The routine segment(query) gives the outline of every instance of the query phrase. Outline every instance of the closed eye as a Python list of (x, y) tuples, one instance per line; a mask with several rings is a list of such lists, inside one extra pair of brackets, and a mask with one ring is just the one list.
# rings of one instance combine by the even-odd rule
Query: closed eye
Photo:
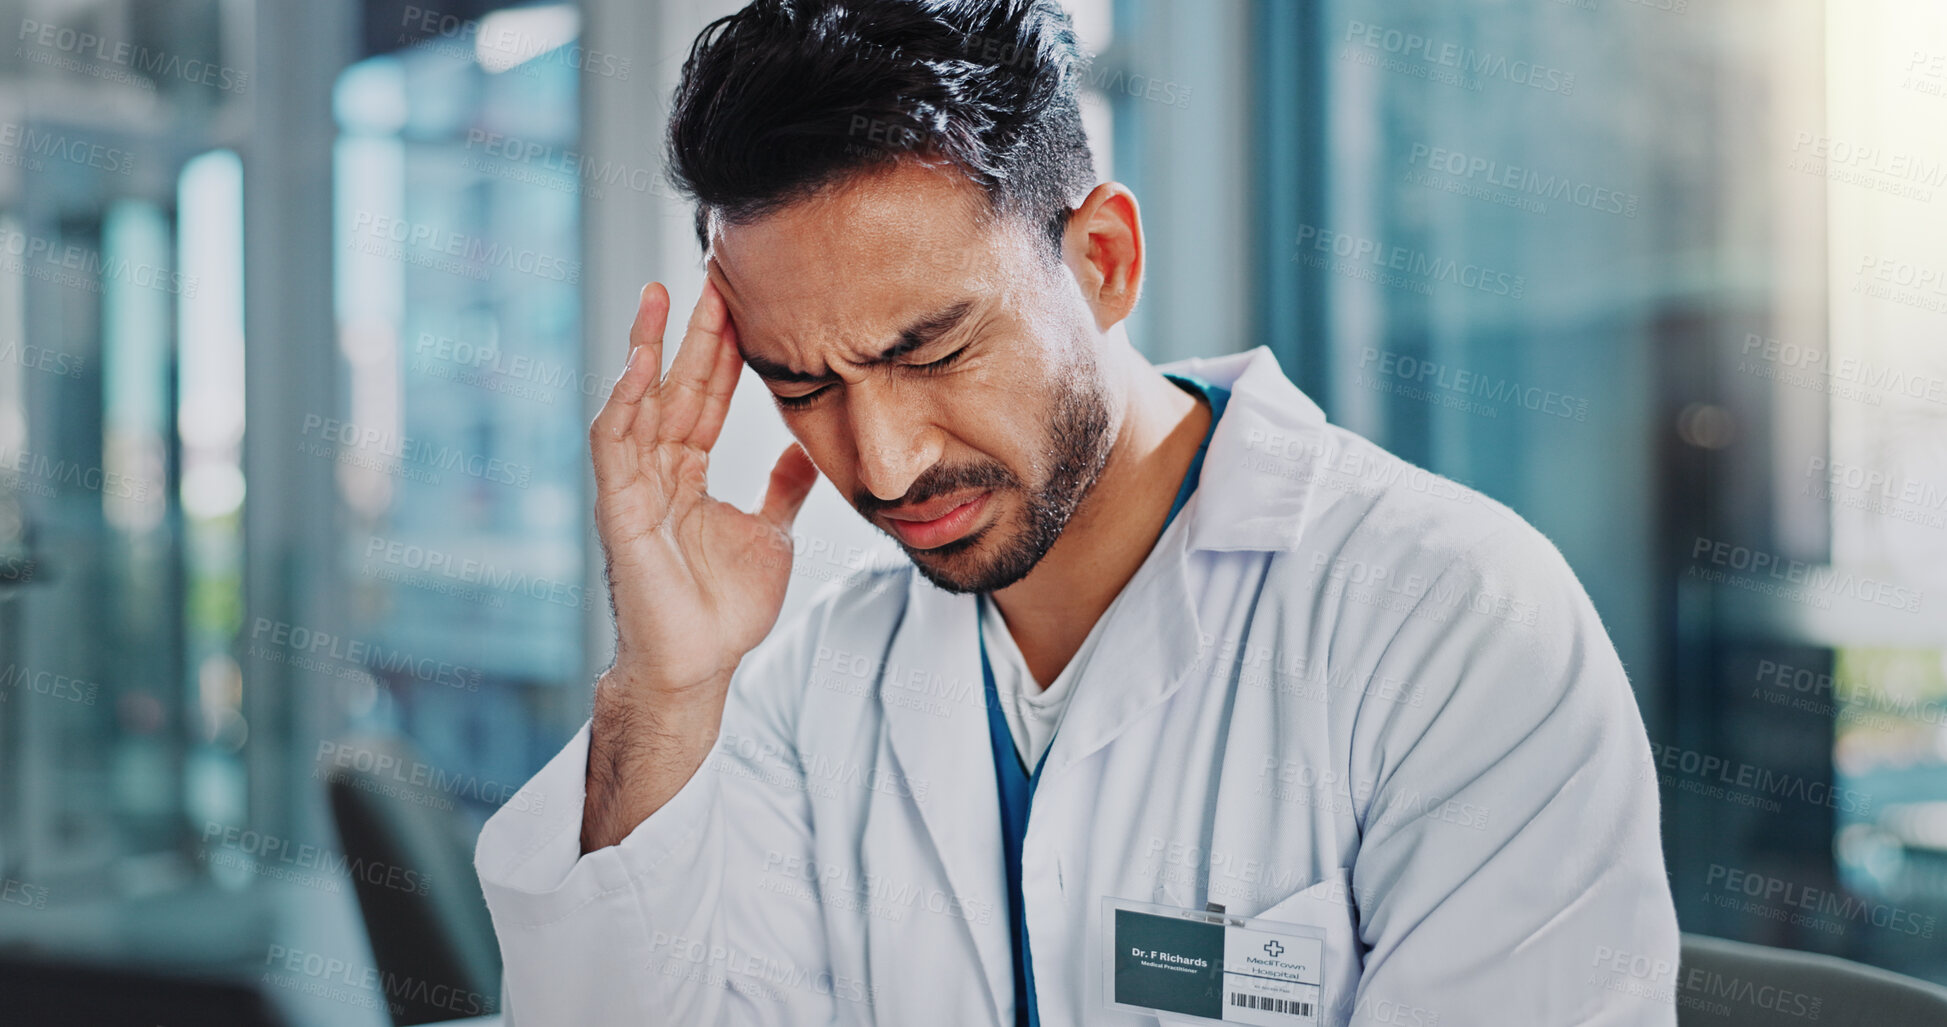
[[(937, 360), (922, 364), (898, 365), (926, 374), (938, 373), (961, 358), (966, 352), (968, 347), (963, 347)], [(803, 409), (809, 407), (815, 399), (829, 390), (831, 386), (825, 386), (801, 396), (790, 397), (773, 394), (775, 401), (782, 407), (788, 409)]]
[(791, 397), (773, 394), (774, 400), (782, 407), (789, 409), (799, 409), (807, 407), (820, 395), (829, 390), (830, 386), (826, 386), (801, 396)]
[(968, 347), (963, 347), (937, 360), (925, 364), (905, 365), (911, 368), (926, 373), (934, 373), (944, 368), (959, 359), (966, 351)]

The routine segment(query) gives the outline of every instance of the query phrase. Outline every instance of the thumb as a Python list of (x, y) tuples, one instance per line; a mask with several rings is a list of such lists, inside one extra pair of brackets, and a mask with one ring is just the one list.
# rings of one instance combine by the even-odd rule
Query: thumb
[(818, 479), (818, 470), (808, 455), (799, 444), (793, 441), (779, 458), (771, 473), (767, 491), (757, 515), (788, 535), (797, 514)]

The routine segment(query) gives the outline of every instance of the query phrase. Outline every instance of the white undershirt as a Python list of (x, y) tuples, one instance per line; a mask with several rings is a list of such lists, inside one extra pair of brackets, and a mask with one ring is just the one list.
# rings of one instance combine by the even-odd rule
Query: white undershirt
[(1000, 705), (1017, 750), (1027, 768), (1032, 771), (1048, 747), (1062, 717), (1077, 679), (1109, 619), (1109, 610), (1100, 616), (1073, 657), (1046, 689), (1039, 689), (997, 606), (987, 594), (978, 595), (983, 638)]

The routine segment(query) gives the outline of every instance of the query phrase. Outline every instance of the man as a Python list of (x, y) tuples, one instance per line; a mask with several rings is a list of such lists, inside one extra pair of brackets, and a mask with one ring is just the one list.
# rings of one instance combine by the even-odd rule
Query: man
[[(1146, 246), (1135, 198), (1120, 184), (1096, 184), (1076, 105), (1077, 45), (1052, 0), (760, 0), (698, 37), (668, 127), (673, 176), (696, 200), (709, 277), (667, 377), (660, 377), (667, 292), (644, 289), (626, 368), (590, 434), (618, 640), (588, 724), (529, 785), (543, 800), (488, 822), (476, 858), (505, 960), (509, 1010), (519, 1024), (920, 1023), (1672, 1024), (1677, 930), (1662, 867), (1646, 738), (1623, 671), (1587, 597), (1552, 545), (1505, 508), (1336, 428), (1284, 377), (1267, 349), (1154, 369), (1123, 331), (1140, 289)], [(805, 615), (773, 631), (790, 575), (789, 525), (819, 472), (911, 559), (824, 590)], [(754, 514), (707, 496), (704, 472), (743, 364), (763, 377), (794, 437)]]

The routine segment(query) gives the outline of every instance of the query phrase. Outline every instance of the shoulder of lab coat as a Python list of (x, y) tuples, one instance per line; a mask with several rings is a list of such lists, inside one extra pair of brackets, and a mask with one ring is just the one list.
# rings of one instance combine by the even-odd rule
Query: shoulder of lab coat
[[(1310, 533), (1331, 553), (1310, 563), (1348, 583), (1383, 572), (1404, 602), (1384, 615), (1340, 615), (1333, 624), (1332, 650), (1360, 654), (1357, 672), (1369, 683), (1349, 732), (1349, 763), (1356, 787), (1367, 796), (1352, 884), (1368, 951), (1360, 996), (1367, 1006), (1407, 1000), (1465, 1022), (1491, 1011), (1504, 1022), (1673, 1023), (1678, 932), (1661, 851), (1658, 800), (1645, 731), (1627, 675), (1586, 592), (1556, 546), (1506, 507), (1470, 489), (1404, 473), (1368, 498), (1346, 493), (1310, 510)], [(1404, 464), (1369, 442), (1334, 429), (1336, 450), (1375, 461)], [(1629, 964), (1659, 968), (1659, 981), (1614, 976), (1617, 953)]]
[[(1376, 656), (1373, 679), (1405, 681), (1424, 703), (1363, 702), (1351, 735), (1352, 774), (1371, 786), (1353, 878), (1367, 944), (1365, 994), (1456, 1011), (1459, 1021), (1492, 1009), (1509, 1022), (1674, 1023), (1674, 975), (1680, 942), (1660, 845), (1658, 799), (1645, 732), (1626, 674), (1585, 592), (1555, 547), (1526, 523), (1503, 523), (1451, 557)], [(1630, 963), (1659, 968), (1660, 980), (1639, 980), (1609, 973), (1618, 952)]]
[[(1192, 550), (1275, 552), (1259, 603), (1310, 596), (1309, 620), (1288, 630), (1326, 633), (1330, 673), (1366, 683), (1354, 703), (1338, 711), (1353, 794), (1362, 801), (1352, 883), (1366, 958), (1358, 1000), (1365, 1015), (1418, 1007), (1455, 1022), (1673, 1023), (1678, 931), (1662, 859), (1657, 794), (1646, 734), (1626, 673), (1583, 587), (1555, 545), (1511, 510), (1474, 490), (1427, 471), (1326, 420), (1261, 347), (1246, 353), (1168, 365), (1233, 388), (1192, 507)], [(1612, 973), (1616, 965), (1651, 966), (1653, 980)]]

